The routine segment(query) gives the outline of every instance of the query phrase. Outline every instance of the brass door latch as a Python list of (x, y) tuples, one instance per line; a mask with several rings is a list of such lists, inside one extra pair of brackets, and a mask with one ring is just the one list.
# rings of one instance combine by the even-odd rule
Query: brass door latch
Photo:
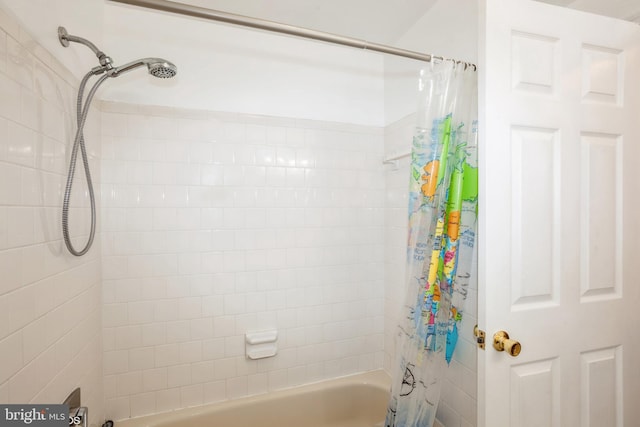
[(485, 331), (480, 330), (477, 325), (475, 325), (474, 330), (474, 335), (475, 335), (478, 348), (485, 350), (485, 335), (486, 337)]
[[(511, 356), (516, 357), (521, 353), (521, 345), (517, 340), (510, 339), (508, 333), (504, 331), (497, 331), (493, 337), (493, 345), (494, 349), (500, 352), (505, 351)], [(478, 348), (485, 350), (486, 339), (486, 335), (485, 331), (479, 329), (477, 324), (474, 328), (474, 334)]]

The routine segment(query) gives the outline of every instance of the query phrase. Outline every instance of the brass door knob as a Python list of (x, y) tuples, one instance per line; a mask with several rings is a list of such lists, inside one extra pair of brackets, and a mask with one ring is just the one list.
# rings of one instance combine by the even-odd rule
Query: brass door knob
[(521, 351), (521, 345), (518, 341), (510, 339), (508, 333), (504, 331), (499, 331), (494, 334), (493, 339), (493, 347), (498, 351), (505, 351), (511, 356), (515, 357), (519, 355)]

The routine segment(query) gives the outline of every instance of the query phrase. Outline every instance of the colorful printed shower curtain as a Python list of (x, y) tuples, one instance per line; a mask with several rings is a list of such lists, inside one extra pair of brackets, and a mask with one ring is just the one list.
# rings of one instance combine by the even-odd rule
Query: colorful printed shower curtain
[(477, 214), (477, 96), (477, 80), (475, 67), (446, 60), (431, 62), (420, 74), (420, 100), (417, 125), (413, 140), (410, 170), (409, 207), (409, 226), (407, 247), (406, 292), (405, 304), (401, 312), (391, 395), (385, 425), (389, 427), (428, 427), (433, 425), (440, 395), (441, 382), (458, 340), (458, 330), (470, 280), (476, 279), (472, 266)]

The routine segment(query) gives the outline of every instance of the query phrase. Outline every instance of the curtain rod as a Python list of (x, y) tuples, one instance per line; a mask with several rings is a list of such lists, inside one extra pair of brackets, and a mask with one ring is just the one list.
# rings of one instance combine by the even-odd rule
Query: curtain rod
[(191, 5), (164, 0), (110, 0), (110, 1), (183, 15), (253, 28), (291, 35), (316, 40), (398, 56), (429, 62), (434, 58), (439, 59), (443, 58), (390, 46), (374, 43), (359, 39), (342, 36), (276, 22), (249, 17)]

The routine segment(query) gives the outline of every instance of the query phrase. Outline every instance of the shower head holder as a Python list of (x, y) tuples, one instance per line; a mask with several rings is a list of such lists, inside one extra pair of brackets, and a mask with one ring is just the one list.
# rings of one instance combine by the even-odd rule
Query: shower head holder
[(64, 27), (60, 26), (58, 28), (58, 38), (62, 46), (67, 47), (69, 47), (70, 44), (68, 38), (68, 33), (67, 31)]

